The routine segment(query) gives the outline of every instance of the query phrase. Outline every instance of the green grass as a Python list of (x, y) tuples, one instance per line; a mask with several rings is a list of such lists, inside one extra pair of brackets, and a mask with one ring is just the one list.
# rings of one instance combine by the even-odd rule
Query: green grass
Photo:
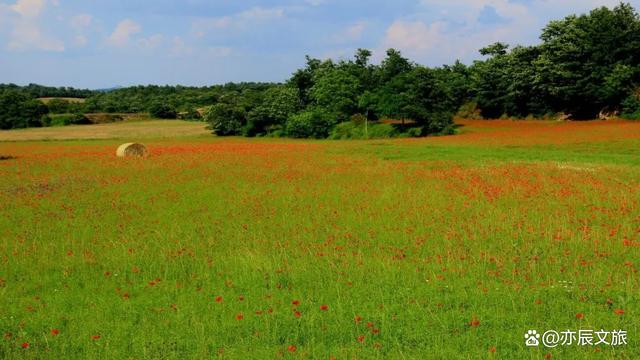
[[(153, 155), (145, 160), (116, 159), (113, 155), (120, 140), (0, 143), (0, 154), (14, 156), (0, 162), (0, 359), (173, 359), (198, 358), (261, 359), (268, 358), (343, 359), (541, 359), (547, 354), (563, 359), (633, 359), (639, 357), (640, 309), (638, 262), (640, 255), (640, 182), (636, 140), (555, 145), (508, 146), (464, 145), (428, 140), (404, 141), (311, 141), (196, 138), (147, 141)], [(629, 331), (627, 347), (560, 347), (553, 349), (524, 347), (525, 331), (600, 329)]]

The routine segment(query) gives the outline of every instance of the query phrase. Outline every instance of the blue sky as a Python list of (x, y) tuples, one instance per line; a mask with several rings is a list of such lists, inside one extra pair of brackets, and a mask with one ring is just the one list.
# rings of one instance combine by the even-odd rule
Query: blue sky
[[(232, 81), (283, 81), (297, 68), (303, 66), (305, 54), (321, 58), (349, 58), (359, 46), (374, 50), (374, 61), (379, 61), (388, 47), (398, 48), (412, 60), (425, 65), (440, 65), (460, 59), (467, 64), (479, 57), (477, 50), (485, 45), (498, 41), (514, 44), (536, 44), (541, 28), (549, 21), (574, 13), (582, 13), (598, 6), (615, 6), (619, 0), (456, 0), (443, 1), (423, 0), (270, 0), (266, 1), (220, 0), (0, 0), (0, 83), (26, 84), (32, 82), (48, 85), (99, 88), (140, 84), (166, 84), (207, 85)], [(640, 0), (633, 0), (632, 4), (639, 10)]]

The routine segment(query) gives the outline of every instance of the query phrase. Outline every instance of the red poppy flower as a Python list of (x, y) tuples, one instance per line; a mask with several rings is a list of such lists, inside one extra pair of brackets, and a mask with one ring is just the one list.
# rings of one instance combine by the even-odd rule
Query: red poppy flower
[(357, 324), (361, 322), (362, 318), (360, 316), (356, 315), (354, 319), (355, 323)]
[(244, 315), (241, 313), (240, 313), (236, 315), (236, 320), (240, 321), (244, 319)]
[(221, 296), (217, 296), (215, 299), (215, 301), (219, 303), (223, 301), (223, 297)]
[(582, 313), (577, 313), (576, 316), (577, 319), (582, 319), (584, 318), (584, 314)]
[(496, 347), (491, 347), (489, 350), (490, 353), (496, 353), (497, 350)]
[(616, 315), (621, 315), (625, 314), (625, 311), (622, 309), (615, 309), (614, 312)]
[(365, 340), (365, 336), (363, 335), (361, 335), (357, 337), (358, 342), (364, 342)]
[(289, 346), (288, 347), (288, 351), (292, 353), (296, 352), (297, 348), (295, 345), (291, 345)]
[(51, 332), (52, 335), (55, 336), (59, 334), (61, 332), (57, 329), (52, 329)]
[(300, 305), (300, 301), (299, 300), (295, 300), (291, 303), (295, 306), (299, 306)]
[(320, 310), (325, 311), (327, 311), (328, 310), (328, 306), (326, 305), (321, 305), (320, 308)]
[(294, 316), (298, 318), (300, 318), (302, 315), (300, 311), (294, 310)]
[(31, 345), (27, 342), (23, 342), (21, 345), (21, 348), (25, 349), (29, 347)]
[(102, 337), (99, 335), (94, 335), (90, 338), (95, 341), (100, 339)]
[(468, 323), (468, 325), (472, 327), (476, 327), (480, 325), (480, 321), (478, 319), (474, 317), (471, 322)]

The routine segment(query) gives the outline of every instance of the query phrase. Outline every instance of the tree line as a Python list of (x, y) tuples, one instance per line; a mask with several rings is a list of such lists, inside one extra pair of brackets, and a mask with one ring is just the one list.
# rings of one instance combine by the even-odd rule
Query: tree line
[[(239, 83), (196, 88), (180, 86), (138, 86), (106, 91), (97, 91), (44, 87), (32, 84), (28, 86), (0, 85), (0, 129), (49, 125), (54, 114), (77, 114), (101, 112), (112, 113), (129, 113), (148, 112), (155, 117), (206, 120), (217, 135), (277, 136), (328, 138), (411, 136), (452, 133), (453, 116), (472, 118), (559, 118), (580, 120), (611, 116), (640, 119), (640, 17), (630, 4), (622, 3), (613, 8), (602, 7), (582, 15), (574, 15), (549, 23), (542, 31), (539, 45), (510, 47), (502, 42), (479, 49), (484, 58), (467, 65), (458, 62), (440, 67), (426, 67), (412, 62), (396, 50), (390, 49), (380, 64), (372, 64), (370, 50), (359, 49), (352, 59), (339, 61), (323, 60), (307, 57), (305, 67), (298, 70), (284, 83)], [(83, 103), (53, 100), (45, 104), (36, 100), (42, 97), (78, 97), (86, 99)]]

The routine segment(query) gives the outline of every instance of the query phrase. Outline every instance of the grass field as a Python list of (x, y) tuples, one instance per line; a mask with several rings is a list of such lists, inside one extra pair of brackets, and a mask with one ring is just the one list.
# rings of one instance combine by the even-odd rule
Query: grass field
[[(171, 136), (171, 123), (127, 123), (71, 128), (0, 132), (0, 215), (0, 359), (183, 359), (187, 358), (282, 359), (546, 359), (635, 359), (640, 357), (640, 157), (640, 123), (622, 122), (561, 123), (494, 121), (461, 121), (460, 135), (439, 138), (340, 142), (220, 138), (203, 136), (198, 124), (176, 124), (178, 136)], [(550, 330), (627, 330), (628, 346), (525, 347), (524, 334), (534, 329), (541, 333)], [(152, 156), (144, 160), (114, 158), (119, 143), (144, 137)], [(47, 141), (17, 141), (64, 138), (97, 140)]]

